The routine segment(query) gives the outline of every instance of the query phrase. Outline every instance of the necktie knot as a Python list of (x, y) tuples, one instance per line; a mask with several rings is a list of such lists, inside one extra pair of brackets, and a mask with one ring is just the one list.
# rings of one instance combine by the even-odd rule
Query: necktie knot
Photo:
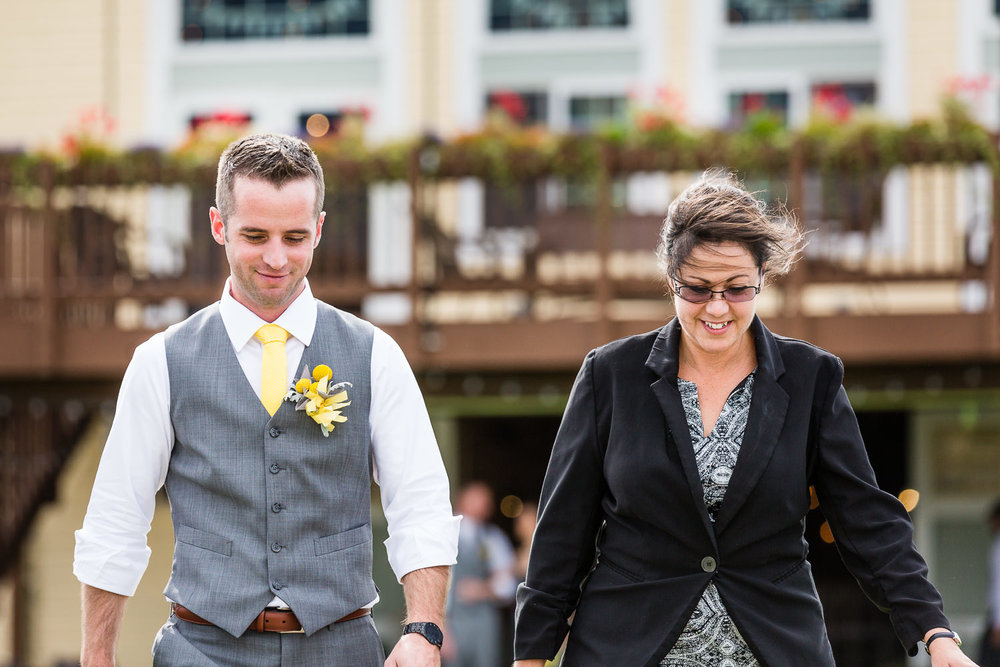
[(255, 337), (263, 344), (278, 342), (282, 343), (286, 342), (289, 335), (287, 331), (278, 325), (272, 324), (265, 324), (256, 331)]

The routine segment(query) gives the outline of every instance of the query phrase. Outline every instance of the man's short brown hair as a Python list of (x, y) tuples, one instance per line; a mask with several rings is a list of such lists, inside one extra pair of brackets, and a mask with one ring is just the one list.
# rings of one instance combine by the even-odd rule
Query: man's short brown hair
[(318, 219), (324, 203), (325, 187), (322, 167), (309, 145), (295, 137), (278, 134), (254, 134), (235, 141), (226, 148), (219, 159), (216, 190), (216, 206), (220, 211), (224, 224), (228, 217), (235, 213), (234, 186), (237, 177), (260, 179), (279, 189), (288, 182), (311, 177), (316, 185), (316, 200), (314, 206), (314, 218)]

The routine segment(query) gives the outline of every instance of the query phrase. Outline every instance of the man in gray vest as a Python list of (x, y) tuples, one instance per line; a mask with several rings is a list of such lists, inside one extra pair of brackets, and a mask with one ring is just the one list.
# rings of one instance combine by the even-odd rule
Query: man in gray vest
[[(127, 598), (133, 594), (149, 559), (146, 541), (158, 488), (166, 487), (176, 538), (172, 571), (165, 591), (172, 612), (153, 643), (154, 665), (290, 665), (411, 666), (439, 665), (442, 621), (450, 566), (455, 560), (459, 519), (451, 515), (447, 478), (416, 381), (397, 345), (376, 327), (314, 299), (305, 276), (322, 233), (324, 180), (316, 155), (303, 141), (282, 135), (254, 135), (232, 143), (221, 156), (211, 226), (214, 239), (225, 248), (231, 272), (219, 301), (138, 346), (127, 371), (83, 526), (77, 533), (74, 572), (83, 585), (83, 665), (113, 665), (116, 641)], [(372, 580), (371, 476), (380, 484), (390, 536), (386, 543), (390, 564), (403, 586), (408, 612), (404, 634), (386, 661), (369, 612), (379, 597)]]

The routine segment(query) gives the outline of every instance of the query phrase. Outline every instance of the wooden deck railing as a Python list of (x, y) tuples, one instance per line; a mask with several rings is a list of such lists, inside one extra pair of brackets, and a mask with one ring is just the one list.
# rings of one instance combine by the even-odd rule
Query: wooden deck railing
[[(326, 200), (327, 221), (309, 278), (316, 294), (336, 305), (377, 318), (398, 338), (417, 369), (571, 369), (589, 348), (618, 336), (655, 327), (671, 314), (652, 256), (666, 204), (698, 174), (694, 172), (613, 173), (607, 169), (589, 183), (553, 176), (498, 185), (467, 178), (430, 178), (415, 170), (409, 181), (383, 185), (334, 183)], [(984, 164), (926, 164), (875, 172), (829, 172), (794, 164), (790, 173), (748, 180), (762, 195), (786, 204), (809, 234), (808, 250), (793, 272), (763, 293), (759, 310), (778, 331), (808, 338), (854, 360), (917, 361), (1000, 357), (998, 180)], [(207, 210), (213, 200), (213, 184), (115, 183), (81, 170), (70, 185), (48, 182), (0, 191), (0, 328), (7, 343), (0, 347), (0, 378), (118, 378), (138, 341), (217, 298), (227, 270), (224, 253), (209, 235)]]

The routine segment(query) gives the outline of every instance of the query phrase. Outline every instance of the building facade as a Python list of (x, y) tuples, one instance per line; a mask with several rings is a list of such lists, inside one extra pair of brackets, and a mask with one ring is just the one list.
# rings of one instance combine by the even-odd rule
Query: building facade
[[(690, 125), (736, 129), (764, 113), (793, 128), (805, 125), (813, 113), (870, 113), (902, 123), (938, 114), (941, 95), (956, 94), (985, 127), (1000, 130), (1000, 4), (994, 0), (844, 0), (816, 3), (788, 0), (228, 0), (60, 0), (0, 9), (0, 81), (5, 92), (0, 114), (0, 146), (59, 149), (66, 136), (89, 132), (122, 145), (176, 146), (208, 122), (320, 138), (361, 117), (367, 142), (382, 143), (425, 133), (447, 138), (475, 131), (496, 108), (521, 125), (540, 124), (560, 132), (587, 132), (654, 107)], [(399, 183), (380, 183), (357, 195), (362, 234), (351, 248), (372, 291), (351, 306), (390, 330), (420, 313), (431, 326), (411, 349), (453, 483), (485, 478), (511, 505), (536, 498), (559, 415), (580, 358), (601, 336), (566, 342), (564, 356), (546, 358), (523, 343), (498, 360), (475, 354), (501, 322), (577, 318), (588, 331), (594, 317), (585, 302), (511, 289), (439, 292), (417, 304), (407, 286), (423, 251), (411, 234), (411, 190)], [(846, 359), (848, 391), (859, 414), (880, 483), (894, 494), (911, 487), (921, 493), (913, 514), (920, 546), (960, 633), (974, 640), (982, 628), (986, 553), (985, 509), (995, 498), (1000, 477), (1000, 356), (939, 353), (927, 359), (890, 340), (834, 340), (826, 345)], [(982, 311), (997, 299), (995, 283), (959, 275), (967, 265), (984, 266), (995, 241), (988, 225), (997, 198), (981, 164), (947, 173), (931, 168), (894, 171), (877, 188), (884, 205), (876, 230), (817, 223), (812, 250), (844, 264), (878, 269), (878, 287), (829, 281), (803, 285), (802, 310), (827, 322), (858, 313), (884, 320), (892, 337), (894, 315), (940, 321)], [(105, 408), (86, 430), (22, 547), (19, 563), (0, 586), (0, 660), (45, 666), (73, 660), (79, 649), (78, 587), (70, 572), (73, 530), (80, 525), (111, 412)], [(586, 280), (602, 260), (585, 241), (572, 241), (570, 227), (533, 228), (523, 216), (557, 217), (588, 196), (556, 178), (535, 185), (519, 206), (507, 206), (492, 184), (469, 177), (442, 184), (429, 195), (441, 230), (451, 239), (457, 278), (523, 277), (530, 256), (542, 280)], [(839, 659), (846, 664), (903, 664), (886, 621), (847, 586), (833, 546), (819, 538), (822, 517), (809, 515), (818, 577)], [(186, 248), (207, 231), (196, 191), (151, 187), (136, 198), (129, 225), (151, 231), (132, 247), (147, 272), (173, 277), (189, 269)], [(613, 278), (655, 282), (650, 229), (691, 174), (637, 173), (615, 185), (613, 207), (644, 230), (606, 259)], [(120, 649), (122, 664), (147, 664), (153, 634), (168, 614), (162, 596), (173, 541), (163, 502), (149, 538), (154, 557), (139, 592), (129, 606)], [(609, 337), (640, 331), (634, 327), (670, 317), (670, 305), (650, 298), (620, 303)], [(383, 567), (380, 630), (392, 642), (402, 596)], [(155, 329), (187, 311), (165, 308), (124, 317), (134, 329)], [(764, 301), (760, 311), (782, 323), (782, 303)], [(434, 361), (440, 348), (470, 350), (447, 363)], [(786, 333), (823, 338), (821, 324)], [(476, 324), (457, 340), (451, 325)], [(3, 377), (8, 393), (19, 378)], [(941, 272), (958, 278), (932, 281)]]

